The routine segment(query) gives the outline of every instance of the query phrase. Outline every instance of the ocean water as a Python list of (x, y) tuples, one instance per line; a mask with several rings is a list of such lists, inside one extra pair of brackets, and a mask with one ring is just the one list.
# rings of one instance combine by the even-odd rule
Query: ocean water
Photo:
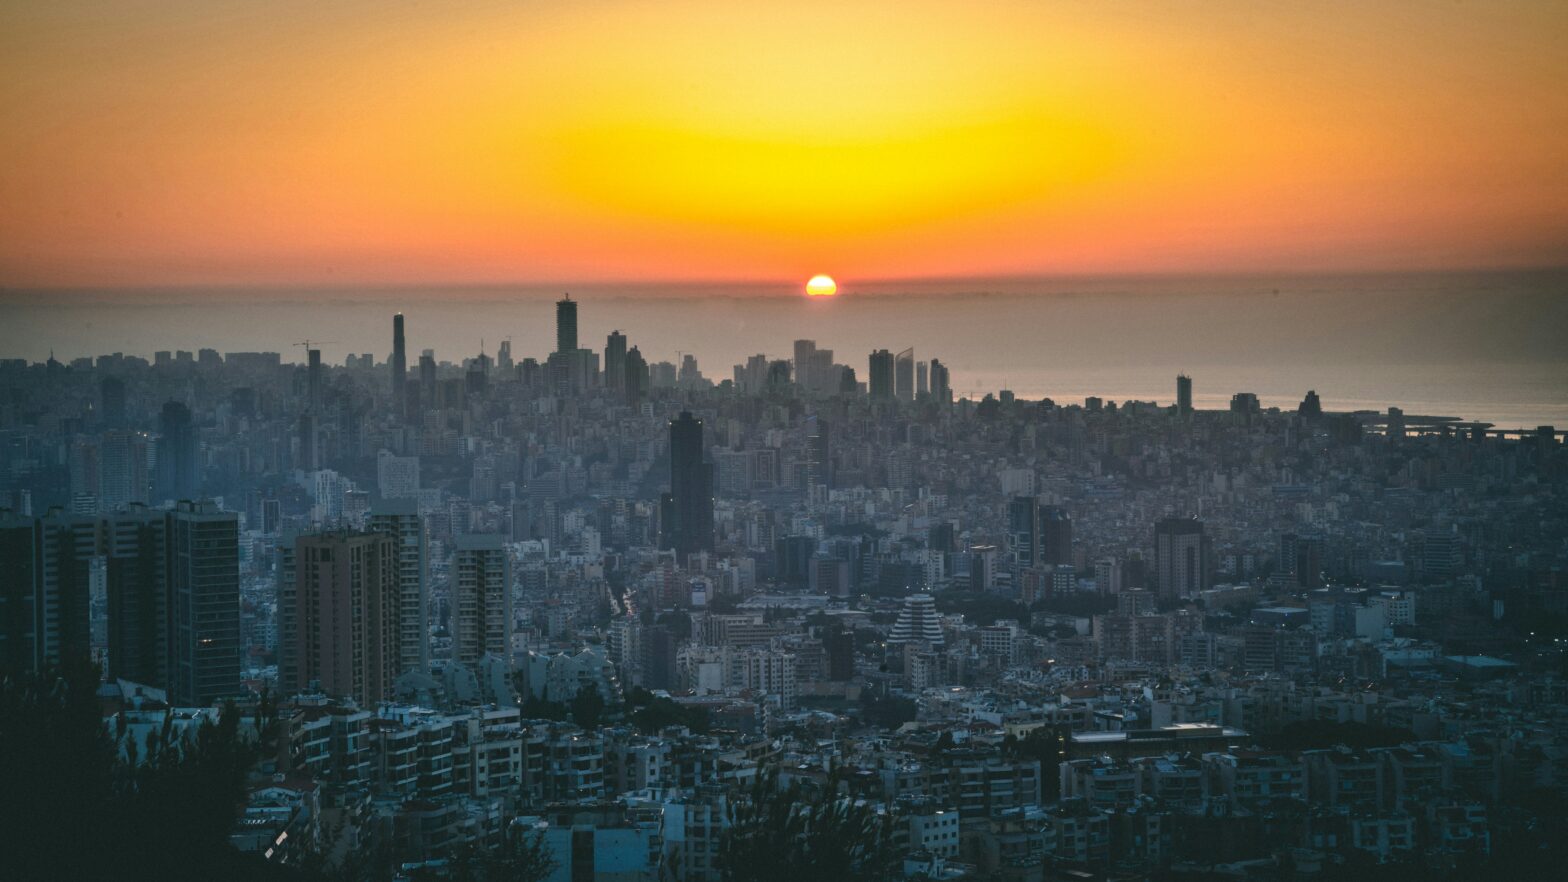
[(411, 362), (425, 348), (452, 362), (511, 339), (514, 357), (544, 357), (554, 346), (554, 301), (567, 289), (579, 305), (580, 345), (600, 349), (608, 332), (618, 328), (653, 362), (693, 353), (706, 376), (721, 381), (750, 354), (791, 357), (794, 339), (809, 338), (864, 376), (870, 350), (912, 348), (919, 361), (937, 357), (950, 367), (956, 394), (971, 395), (1006, 388), (1025, 398), (1173, 401), (1177, 372), (1193, 377), (1197, 407), (1224, 408), (1235, 391), (1256, 392), (1266, 406), (1293, 407), (1313, 388), (1329, 410), (1404, 408), (1407, 414), (1453, 416), (1514, 428), (1548, 424), (1568, 429), (1568, 271), (1334, 276), (998, 279), (861, 282), (843, 279), (835, 298), (806, 298), (792, 285), (613, 285), (371, 289), (44, 291), (0, 290), (0, 357), (69, 358), (117, 351), (148, 356), (161, 349), (282, 352), (286, 360), (303, 360), (303, 339), (320, 340), (326, 361), (340, 363), (349, 352), (388, 356), (393, 312), (405, 313)]

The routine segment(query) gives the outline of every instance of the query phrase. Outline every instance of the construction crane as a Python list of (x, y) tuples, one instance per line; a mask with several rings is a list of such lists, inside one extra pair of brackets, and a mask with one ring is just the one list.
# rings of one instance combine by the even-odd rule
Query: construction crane
[(293, 345), (305, 347), (307, 354), (313, 348), (318, 346), (336, 343), (340, 341), (312, 341), (306, 338), (306, 340), (294, 343)]

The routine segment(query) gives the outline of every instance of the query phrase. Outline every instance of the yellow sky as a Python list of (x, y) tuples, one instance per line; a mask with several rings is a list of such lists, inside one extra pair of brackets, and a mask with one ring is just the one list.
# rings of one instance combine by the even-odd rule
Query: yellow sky
[(0, 4), (0, 286), (449, 282), (596, 280), (869, 278), (1041, 273), (1378, 269), (1565, 264), (1568, 248), (1568, 3), (1134, 2), (639, 2), (105, 2)]

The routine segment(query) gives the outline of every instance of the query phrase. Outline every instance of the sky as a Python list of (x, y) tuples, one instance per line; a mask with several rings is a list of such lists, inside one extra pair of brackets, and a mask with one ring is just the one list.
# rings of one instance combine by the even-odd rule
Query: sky
[(793, 280), (828, 272), (850, 291), (856, 280), (1015, 275), (1352, 271), (1568, 265), (1568, 2), (965, 2), (615, 2), (370, 2), (191, 0), (11, 1), (0, 8), (0, 288)]

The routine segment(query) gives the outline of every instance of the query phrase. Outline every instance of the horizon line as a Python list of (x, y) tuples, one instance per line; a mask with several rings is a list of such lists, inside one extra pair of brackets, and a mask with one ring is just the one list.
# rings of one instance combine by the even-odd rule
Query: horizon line
[[(569, 295), (573, 288), (649, 289), (676, 286), (709, 290), (730, 287), (804, 288), (805, 279), (763, 278), (738, 278), (718, 279), (668, 277), (649, 279), (601, 278), (481, 281), (424, 280), (381, 282), (306, 281), (281, 283), (213, 282), (184, 282), (125, 285), (0, 285), (0, 298), (18, 294), (251, 293), (389, 292), (441, 288), (458, 291), (557, 290)], [(1246, 269), (1142, 271), (947, 274), (834, 278), (841, 288), (838, 296), (853, 295), (855, 286), (882, 288), (899, 285), (928, 286), (947, 284), (1015, 284), (1035, 282), (1078, 282), (1300, 279), (1408, 277), (1455, 275), (1490, 276), (1568, 273), (1568, 262), (1551, 264), (1491, 265), (1410, 268), (1348, 269)], [(950, 293), (979, 294), (991, 292), (973, 290)]]

